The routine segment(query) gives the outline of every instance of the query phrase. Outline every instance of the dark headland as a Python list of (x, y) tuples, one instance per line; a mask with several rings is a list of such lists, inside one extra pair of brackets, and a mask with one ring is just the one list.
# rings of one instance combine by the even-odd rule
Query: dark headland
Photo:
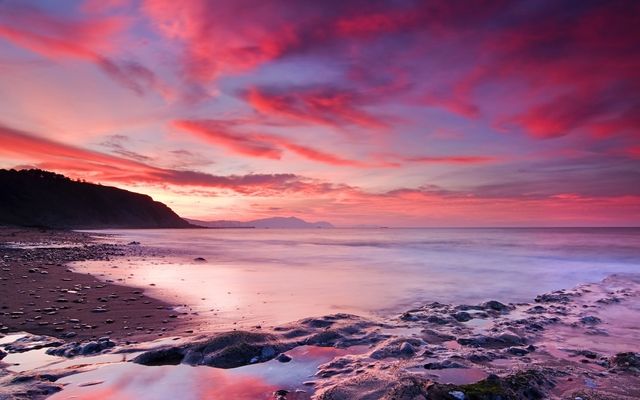
[(60, 229), (146, 228), (183, 228), (196, 227), (181, 218), (165, 204), (155, 201), (149, 196), (128, 191), (113, 187), (72, 180), (62, 175), (37, 169), (15, 171), (2, 169), (0, 173), (0, 225), (55, 228)]

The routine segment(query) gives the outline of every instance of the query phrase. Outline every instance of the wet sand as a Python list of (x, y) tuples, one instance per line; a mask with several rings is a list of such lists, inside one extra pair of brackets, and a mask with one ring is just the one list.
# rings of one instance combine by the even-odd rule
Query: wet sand
[(186, 330), (185, 315), (174, 310), (173, 306), (145, 295), (143, 290), (101, 281), (90, 275), (71, 271), (66, 264), (74, 261), (89, 260), (105, 260), (126, 256), (142, 256), (148, 250), (135, 245), (117, 245), (96, 243), (88, 234), (68, 231), (8, 228), (0, 228), (0, 334), (23, 331), (54, 337), (66, 341), (80, 341), (108, 337), (115, 343), (151, 340), (167, 334)]

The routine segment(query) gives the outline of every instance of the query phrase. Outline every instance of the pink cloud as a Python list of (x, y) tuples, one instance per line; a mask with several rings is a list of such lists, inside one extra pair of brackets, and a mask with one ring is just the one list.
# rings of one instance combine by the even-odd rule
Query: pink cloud
[[(280, 55), (287, 46), (298, 40), (289, 29), (289, 24), (277, 13), (272, 4), (243, 4), (243, 2), (220, 2), (194, 1), (176, 2), (169, 0), (145, 0), (142, 9), (160, 33), (169, 38), (177, 40), (184, 44), (182, 62), (186, 74), (193, 80), (208, 81), (218, 77), (222, 74), (231, 74), (251, 69)], [(230, 24), (231, 20), (238, 24)]]
[(210, 143), (224, 147), (237, 154), (274, 159), (280, 159), (282, 151), (267, 141), (261, 139), (258, 135), (234, 133), (230, 129), (229, 124), (223, 121), (213, 120), (179, 120), (172, 122), (173, 126), (196, 136)]
[(365, 99), (352, 91), (327, 88), (308, 88), (270, 91), (264, 88), (252, 87), (246, 94), (246, 99), (253, 108), (266, 115), (282, 117), (309, 123), (339, 127), (347, 125), (357, 125), (361, 127), (372, 129), (380, 129), (388, 126), (385, 121), (361, 109)]
[(411, 162), (429, 164), (479, 164), (491, 162), (496, 160), (496, 157), (482, 156), (458, 155), (452, 156), (426, 156), (408, 157), (404, 157), (403, 160), (407, 162)]
[(636, 50), (637, 42), (634, 38), (640, 34), (639, 21), (640, 5), (632, 2), (608, 2), (584, 7), (581, 11), (570, 14), (554, 13), (553, 5), (542, 18), (533, 18), (510, 25), (489, 35), (485, 33), (480, 46), (485, 61), (475, 65), (471, 72), (457, 83), (456, 92), (465, 94), (464, 101), (469, 102), (471, 94), (488, 84), (514, 88), (513, 99), (523, 111), (510, 115), (498, 109), (492, 110), (499, 120), (514, 122), (534, 138), (554, 138), (578, 132), (591, 133), (597, 138), (616, 134), (627, 135), (637, 129), (637, 118), (632, 118), (633, 110), (640, 106), (640, 98), (636, 95), (640, 89), (640, 56)]
[(14, 5), (10, 3), (2, 6), (3, 10), (0, 14), (0, 37), (15, 44), (52, 59), (64, 58), (81, 59), (95, 61), (99, 58), (98, 53), (107, 53), (115, 50), (111, 38), (125, 28), (127, 24), (127, 19), (120, 17), (101, 17), (82, 19), (65, 19), (51, 15), (32, 7), (25, 5)]
[(217, 146), (221, 146), (236, 154), (273, 159), (280, 159), (282, 155), (282, 150), (285, 149), (309, 160), (337, 166), (364, 167), (370, 165), (356, 160), (352, 160), (307, 146), (298, 144), (284, 137), (265, 133), (242, 133), (237, 131), (237, 121), (214, 120), (178, 120), (172, 122), (173, 126)]
[(175, 170), (155, 167), (145, 163), (61, 143), (0, 125), (0, 139), (4, 145), (0, 148), (0, 154), (35, 161), (36, 166), (68, 174), (73, 177), (92, 178), (100, 181), (133, 184), (167, 184), (229, 189), (240, 193), (270, 195), (290, 191), (326, 191), (328, 186), (316, 185), (313, 181), (291, 174), (256, 174), (221, 176), (201, 172), (185, 170)]
[(140, 95), (150, 89), (166, 91), (159, 82), (154, 72), (139, 63), (130, 61), (117, 61), (105, 55), (119, 52), (114, 40), (129, 24), (129, 18), (121, 16), (93, 16), (80, 19), (62, 18), (46, 13), (30, 6), (0, 5), (0, 38), (52, 60), (75, 59), (93, 63), (105, 73), (125, 87)]

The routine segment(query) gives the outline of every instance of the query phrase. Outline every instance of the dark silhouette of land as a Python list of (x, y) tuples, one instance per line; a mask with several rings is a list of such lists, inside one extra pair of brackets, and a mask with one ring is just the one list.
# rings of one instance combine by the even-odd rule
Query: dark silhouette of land
[(132, 228), (185, 228), (194, 227), (179, 216), (163, 203), (155, 201), (149, 196), (107, 186), (72, 180), (62, 175), (37, 169), (15, 171), (2, 169), (0, 173), (0, 225), (69, 229)]

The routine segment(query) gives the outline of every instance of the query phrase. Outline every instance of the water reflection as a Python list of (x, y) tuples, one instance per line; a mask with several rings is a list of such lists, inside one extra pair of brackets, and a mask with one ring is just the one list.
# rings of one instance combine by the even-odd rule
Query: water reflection
[(264, 399), (273, 399), (273, 393), (277, 390), (284, 389), (290, 392), (287, 400), (302, 400), (311, 398), (313, 387), (303, 383), (312, 380), (319, 365), (339, 356), (365, 352), (365, 347), (354, 347), (347, 349), (307, 346), (303, 346), (294, 349), (287, 353), (293, 359), (287, 363), (282, 363), (275, 360), (260, 364), (256, 364), (229, 370), (206, 367), (194, 367), (183, 365), (171, 366), (148, 367), (130, 363), (117, 363), (101, 367), (95, 370), (63, 378), (59, 382), (67, 385), (64, 390), (50, 397), (54, 400), (67, 399), (87, 400), (100, 399), (108, 400), (149, 399), (159, 400), (168, 399), (194, 400), (215, 399), (257, 400)]

